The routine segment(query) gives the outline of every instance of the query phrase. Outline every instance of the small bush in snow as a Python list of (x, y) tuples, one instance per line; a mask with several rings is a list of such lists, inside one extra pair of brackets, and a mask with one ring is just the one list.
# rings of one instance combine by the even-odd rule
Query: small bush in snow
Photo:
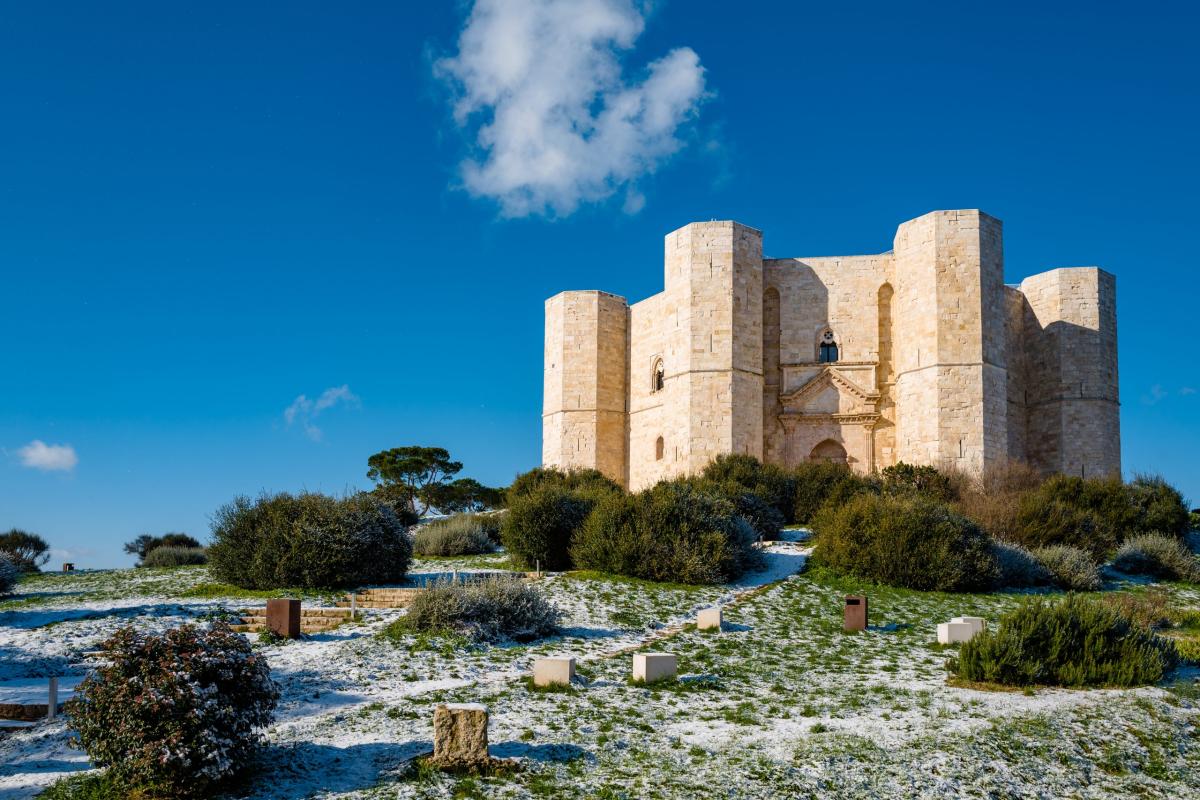
[(206, 550), (201, 547), (160, 546), (150, 551), (142, 561), (140, 565), (146, 567), (173, 567), (206, 564), (208, 560)]
[(242, 496), (216, 512), (212, 530), (213, 542), (208, 551), (211, 568), (216, 580), (252, 590), (285, 587), (321, 588), (354, 586), (371, 583), (394, 583), (404, 578), (411, 559), (411, 543), (401, 522), (390, 506), (368, 493), (340, 499), (314, 493), (294, 494), (261, 495), (256, 501)]
[(1200, 563), (1188, 547), (1179, 538), (1158, 534), (1145, 534), (1127, 539), (1120, 547), (1113, 562), (1113, 567), (1125, 573), (1177, 580), (1195, 581), (1200, 580)]
[(480, 581), (467, 583), (450, 582), (438, 583), (413, 598), (406, 615), (397, 623), (400, 628), (415, 631), (451, 631), (479, 641), (496, 641), (506, 639), (529, 641), (551, 635), (558, 631), (559, 611), (532, 586), (522, 580), (509, 577), (489, 577)]
[(1080, 548), (1064, 545), (1056, 545), (1032, 550), (1033, 557), (1052, 574), (1055, 585), (1065, 589), (1077, 591), (1093, 591), (1100, 588), (1102, 582), (1099, 568), (1089, 552)]
[(20, 572), (12, 560), (6, 555), (0, 552), (0, 595), (4, 595), (10, 593), (17, 582)]
[(208, 630), (186, 624), (155, 636), (137, 632), (131, 627), (123, 628), (101, 645), (108, 662), (81, 683), (67, 709), (76, 739), (96, 766), (106, 767), (112, 777), (132, 789), (141, 787), (172, 796), (208, 797), (214, 784), (236, 773), (247, 761), (260, 741), (257, 731), (270, 724), (279, 695), (265, 658), (254, 653), (246, 639), (230, 630), (224, 623), (215, 623)]
[(991, 552), (998, 566), (998, 577), (995, 585), (999, 588), (1017, 588), (1050, 585), (1054, 583), (1054, 577), (1048, 569), (1040, 563), (1032, 553), (1021, 546), (1001, 541), (992, 541)]
[(948, 668), (963, 679), (1019, 686), (1044, 685), (1067, 686), (1135, 686), (1156, 683), (1178, 662), (1178, 655), (1171, 641), (1157, 636), (1114, 609), (1096, 600), (1077, 595), (1069, 595), (1057, 603), (1040, 598), (1028, 600), (1000, 619), (996, 628), (989, 627), (963, 645), (958, 656), (948, 662)]
[(496, 548), (489, 534), (490, 522), (485, 522), (487, 518), (472, 514), (459, 514), (443, 520), (436, 520), (417, 529), (413, 535), (413, 547), (417, 554), (428, 556), (452, 556), (477, 554), (493, 552)]

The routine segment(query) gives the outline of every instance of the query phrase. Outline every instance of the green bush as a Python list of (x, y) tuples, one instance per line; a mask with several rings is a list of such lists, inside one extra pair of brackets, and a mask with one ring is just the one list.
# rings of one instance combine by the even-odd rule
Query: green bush
[(988, 588), (994, 584), (998, 575), (998, 567), (991, 551), (991, 541), (979, 527), (944, 505), (923, 497), (881, 496), (867, 493), (856, 496), (843, 505), (826, 504), (813, 522), (815, 536), (814, 559), (836, 571), (890, 585), (920, 590), (959, 591)]
[(795, 522), (805, 524), (811, 522), (819, 510), (838, 489), (838, 495), (843, 501), (853, 494), (859, 483), (857, 477), (846, 465), (823, 461), (803, 462), (793, 470), (795, 481), (795, 489), (792, 518)]
[(494, 552), (495, 546), (487, 531), (483, 518), (473, 514), (459, 514), (448, 518), (431, 522), (416, 529), (413, 535), (413, 549), (418, 554), (428, 556), (448, 556), (469, 555)]
[(719, 456), (706, 467), (701, 474), (702, 478), (724, 486), (732, 484), (738, 486), (778, 512), (781, 520), (777, 528), (794, 520), (798, 479), (794, 473), (773, 464), (764, 464), (750, 455), (729, 454)]
[(1131, 504), (1135, 511), (1137, 521), (1136, 530), (1142, 533), (1162, 532), (1177, 537), (1183, 536), (1190, 528), (1189, 512), (1181, 493), (1159, 476), (1139, 475), (1127, 485)]
[(212, 531), (213, 542), (207, 551), (215, 580), (248, 589), (265, 589), (281, 587), (318, 588), (348, 587), (372, 583), (393, 583), (404, 579), (411, 559), (411, 544), (403, 526), (390, 507), (368, 493), (341, 499), (313, 493), (294, 495), (283, 493), (251, 500), (241, 496), (215, 513)]
[(1054, 576), (1046, 567), (1041, 564), (1031, 552), (1017, 545), (993, 540), (991, 547), (991, 553), (997, 564), (998, 572), (996, 583), (996, 588), (1019, 588), (1050, 585), (1054, 583)]
[(138, 565), (143, 567), (146, 558), (150, 552), (157, 548), (162, 547), (201, 548), (201, 543), (189, 535), (183, 533), (171, 532), (158, 537), (148, 534), (139, 535), (136, 539), (124, 545), (124, 553), (138, 556)]
[(723, 498), (732, 504), (736, 511), (754, 530), (756, 539), (760, 538), (766, 541), (778, 540), (779, 532), (785, 523), (783, 515), (760, 495), (748, 489), (743, 485), (733, 480), (719, 481), (700, 477), (678, 479), (689, 483), (697, 492)]
[(20, 576), (20, 571), (9, 557), (5, 554), (0, 553), (0, 596), (10, 593), (16, 584)]
[(1200, 510), (1194, 509), (1189, 512), (1189, 528), (1193, 531), (1200, 531)]
[(522, 580), (509, 577), (489, 577), (474, 583), (438, 582), (414, 597), (408, 608), (408, 613), (397, 622), (391, 633), (401, 630), (457, 633), (479, 641), (499, 641), (505, 639), (524, 642), (556, 634), (561, 614), (533, 586)]
[(754, 545), (756, 533), (728, 499), (704, 490), (704, 483), (681, 479), (662, 482), (634, 495), (611, 494), (601, 499), (577, 535), (570, 554), (577, 567), (662, 582), (711, 584), (727, 582), (760, 565), (761, 557)]
[(105, 662), (79, 685), (74, 698), (67, 703), (67, 713), (76, 738), (95, 766), (106, 767), (110, 776), (128, 787), (147, 787), (172, 797), (209, 797), (215, 784), (244, 767), (259, 743), (257, 731), (270, 724), (279, 695), (265, 658), (255, 653), (245, 638), (233, 632), (223, 623), (215, 623), (207, 630), (186, 624), (155, 636), (124, 627), (101, 645)]
[(0, 534), (0, 554), (6, 555), (21, 573), (36, 572), (50, 559), (48, 543), (39, 535), (12, 527), (8, 532)]
[(1113, 563), (1114, 568), (1128, 574), (1143, 575), (1174, 580), (1195, 581), (1200, 580), (1200, 563), (1188, 547), (1178, 538), (1159, 534), (1143, 534), (1127, 539), (1119, 548)]
[(917, 466), (901, 462), (885, 468), (881, 472), (883, 490), (891, 494), (904, 495), (920, 495), (936, 501), (949, 502), (957, 499), (957, 493), (950, 477), (941, 473), (934, 467), (926, 465)]
[(999, 620), (997, 627), (985, 629), (962, 646), (959, 655), (948, 663), (950, 670), (965, 680), (1020, 686), (1048, 685), (1073, 687), (1092, 686), (1134, 686), (1157, 683), (1177, 664), (1177, 653), (1169, 640), (1157, 636), (1101, 602), (1078, 595), (1069, 595), (1056, 603), (1039, 598), (1027, 600)]
[(619, 485), (596, 469), (573, 469), (565, 472), (553, 467), (538, 467), (517, 476), (505, 492), (506, 501), (510, 506), (514, 499), (532, 494), (548, 485), (595, 498), (606, 493), (623, 491)]
[(508, 553), (519, 563), (530, 569), (539, 566), (544, 570), (559, 571), (571, 568), (570, 547), (576, 532), (590, 513), (595, 501), (580, 495), (560, 483), (548, 482), (527, 492), (508, 496), (509, 507), (503, 523), (501, 538)]
[(1093, 591), (1099, 589), (1102, 582), (1099, 566), (1088, 551), (1067, 545), (1056, 545), (1032, 550), (1033, 557), (1052, 575), (1054, 584), (1064, 589), (1079, 591)]
[(152, 549), (141, 562), (140, 566), (149, 567), (174, 567), (206, 564), (208, 560), (206, 549), (198, 547), (161, 546)]

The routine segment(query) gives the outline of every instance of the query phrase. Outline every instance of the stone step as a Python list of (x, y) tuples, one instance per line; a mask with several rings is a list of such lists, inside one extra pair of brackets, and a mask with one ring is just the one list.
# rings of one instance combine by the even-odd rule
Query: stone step
[[(361, 610), (372, 609), (388, 609), (403, 608), (409, 605), (411, 599), (393, 601), (358, 601), (356, 605), (357, 609)], [(351, 601), (339, 601), (337, 605), (348, 610), (351, 608)]]
[[(336, 608), (301, 608), (301, 619), (317, 619), (328, 618), (345, 619), (349, 617), (349, 612), (343, 609), (334, 607)], [(251, 616), (258, 616), (265, 617), (266, 611), (265, 607), (243, 609), (237, 613), (242, 617)]]

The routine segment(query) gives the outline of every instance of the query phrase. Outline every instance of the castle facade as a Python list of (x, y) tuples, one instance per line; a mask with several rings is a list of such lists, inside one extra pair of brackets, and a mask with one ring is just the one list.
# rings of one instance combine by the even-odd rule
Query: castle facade
[(545, 303), (543, 462), (547, 466), (596, 468), (634, 491), (669, 477), (698, 472), (720, 453), (743, 453), (784, 466), (815, 459), (844, 462), (858, 472), (871, 472), (901, 461), (978, 472), (1017, 459), (1044, 471), (1096, 477), (1121, 472), (1114, 276), (1096, 267), (1059, 268), (1031, 276), (1015, 287), (1003, 284), (1002, 222), (977, 210), (931, 212), (899, 226), (892, 251), (879, 255), (806, 258), (763, 258), (761, 232), (730, 220), (689, 224), (665, 237), (665, 290), (636, 304), (602, 291), (564, 291)]

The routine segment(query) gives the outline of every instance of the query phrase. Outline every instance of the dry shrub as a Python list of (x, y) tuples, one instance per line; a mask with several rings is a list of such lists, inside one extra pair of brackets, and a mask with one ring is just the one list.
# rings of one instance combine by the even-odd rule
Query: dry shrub
[(1154, 588), (1144, 592), (1120, 592), (1105, 594), (1100, 598), (1102, 602), (1136, 623), (1146, 628), (1157, 629), (1169, 627), (1171, 623), (1170, 596), (1167, 592), (1159, 588)]

